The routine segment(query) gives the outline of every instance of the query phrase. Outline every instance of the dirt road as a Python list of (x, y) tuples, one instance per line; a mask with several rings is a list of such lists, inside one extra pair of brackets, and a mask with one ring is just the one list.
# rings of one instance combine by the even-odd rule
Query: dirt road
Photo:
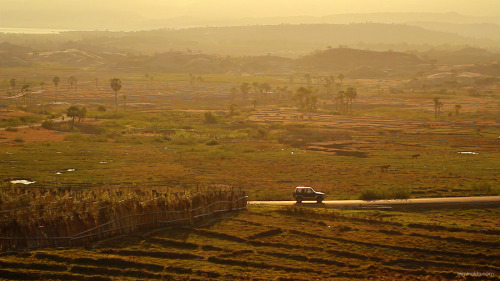
[[(311, 206), (324, 206), (336, 208), (345, 208), (368, 207), (366, 208), (381, 206), (389, 206), (416, 205), (448, 205), (475, 204), (496, 204), (500, 205), (500, 196), (478, 196), (474, 197), (454, 197), (432, 198), (419, 198), (404, 200), (377, 200), (373, 201), (353, 200), (335, 200), (323, 201), (322, 205), (312, 201), (305, 201), (300, 205)], [(248, 204), (253, 205), (275, 205), (288, 206), (296, 204), (296, 201), (249, 201)]]

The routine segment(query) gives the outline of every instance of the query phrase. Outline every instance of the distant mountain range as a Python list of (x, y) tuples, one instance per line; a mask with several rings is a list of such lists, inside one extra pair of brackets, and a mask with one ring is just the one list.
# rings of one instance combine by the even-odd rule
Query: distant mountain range
[(66, 66), (80, 68), (142, 72), (187, 73), (199, 74), (212, 73), (313, 73), (343, 73), (352, 78), (381, 78), (398, 77), (402, 78), (415, 77), (417, 73), (432, 72), (444, 64), (438, 59), (445, 58), (451, 66), (455, 60), (466, 65), (461, 65), (461, 69), (469, 69), (481, 74), (495, 76), (500, 75), (498, 68), (500, 56), (482, 49), (470, 48), (450, 52), (432, 51), (417, 54), (389, 51), (382, 52), (341, 47), (315, 51), (299, 58), (290, 58), (270, 55), (260, 56), (240, 56), (234, 57), (203, 54), (190, 51), (169, 51), (148, 56), (75, 49), (40, 51), (3, 42), (0, 46), (0, 67), (9, 67), (45, 64)]

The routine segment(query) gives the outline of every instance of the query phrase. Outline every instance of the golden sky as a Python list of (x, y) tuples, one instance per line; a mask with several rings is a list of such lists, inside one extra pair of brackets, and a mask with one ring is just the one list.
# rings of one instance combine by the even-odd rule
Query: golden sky
[(185, 16), (208, 17), (242, 17), (297, 16), (320, 16), (339, 13), (392, 12), (455, 12), (468, 15), (483, 16), (500, 16), (500, 0), (0, 0), (0, 6), (6, 10), (14, 8), (47, 11), (75, 9), (90, 10), (126, 10), (138, 12), (143, 16), (152, 17), (172, 17)]

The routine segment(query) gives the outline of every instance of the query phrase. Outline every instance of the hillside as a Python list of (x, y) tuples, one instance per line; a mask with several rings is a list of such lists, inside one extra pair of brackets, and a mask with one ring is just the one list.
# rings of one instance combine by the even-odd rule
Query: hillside
[(380, 69), (398, 69), (410, 67), (414, 67), (422, 63), (422, 62), (417, 56), (399, 52), (393, 52), (389, 51), (385, 52), (380, 52), (364, 50), (360, 50), (345, 48), (336, 48), (314, 53), (299, 59), (300, 64), (305, 66), (311, 69), (323, 71), (328, 71), (349, 70), (361, 67), (368, 67)]
[(56, 49), (79, 49), (83, 47), (87, 50), (114, 52), (119, 51), (137, 54), (149, 54), (162, 53), (168, 51), (184, 51), (188, 49), (198, 52), (236, 56), (273, 54), (281, 56), (296, 57), (307, 54), (314, 50), (331, 46), (336, 47), (340, 45), (356, 48), (384, 51), (391, 49), (398, 51), (404, 51), (411, 50), (424, 51), (434, 46), (465, 46), (469, 45), (489, 47), (494, 48), (497, 44), (494, 40), (484, 39), (476, 39), (451, 33), (428, 30), (424, 28), (401, 24), (356, 23), (354, 24), (311, 24), (289, 25), (291, 24), (214, 27), (200, 27), (181, 29), (166, 29), (132, 32), (110, 32), (100, 31), (64, 32), (60, 34), (32, 35), (14, 35), (0, 33), (0, 42), (7, 42), (30, 47), (34, 49), (49, 51)]

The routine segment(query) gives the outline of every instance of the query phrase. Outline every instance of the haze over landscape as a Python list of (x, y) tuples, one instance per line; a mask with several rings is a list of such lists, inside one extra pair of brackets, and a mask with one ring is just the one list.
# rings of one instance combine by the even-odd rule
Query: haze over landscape
[(500, 0), (153, 0), (0, 0), (0, 280), (412, 280), (498, 280), (500, 265), (500, 18)]

